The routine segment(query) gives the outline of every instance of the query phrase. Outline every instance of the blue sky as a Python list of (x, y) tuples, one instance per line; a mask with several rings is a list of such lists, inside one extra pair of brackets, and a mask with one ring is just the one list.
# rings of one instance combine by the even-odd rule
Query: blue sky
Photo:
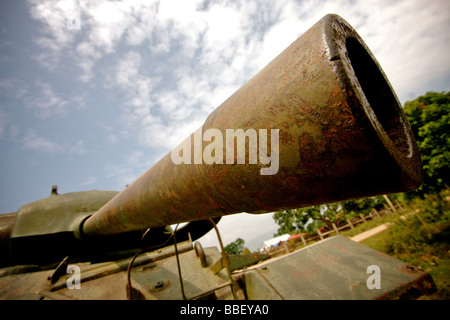
[[(203, 123), (207, 115), (299, 36), (327, 13), (338, 13), (355, 28), (372, 50), (389, 78), (402, 103), (430, 91), (448, 91), (450, 87), (450, 2), (446, 0), (381, 1), (252, 1), (115, 1), (23, 1), (1, 0), (0, 8), (0, 213), (16, 211), (21, 205), (48, 196), (52, 185), (58, 185), (60, 193), (97, 189), (104, 190), (122, 190)], [(248, 241), (266, 233), (277, 232), (270, 214), (255, 217), (246, 214), (227, 217), (219, 225), (226, 244), (240, 237)]]

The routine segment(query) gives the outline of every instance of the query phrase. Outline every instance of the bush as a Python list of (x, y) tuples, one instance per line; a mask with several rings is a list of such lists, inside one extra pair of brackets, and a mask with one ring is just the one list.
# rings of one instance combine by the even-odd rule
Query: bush
[(389, 228), (390, 236), (390, 240), (386, 245), (386, 250), (388, 254), (396, 255), (399, 259), (421, 252), (426, 252), (430, 245), (448, 247), (450, 242), (447, 236), (450, 226), (450, 203), (448, 200), (449, 190), (445, 190), (438, 195), (426, 195), (424, 200), (416, 199), (412, 201), (411, 208), (417, 208), (414, 214), (405, 219), (398, 219), (394, 225)]

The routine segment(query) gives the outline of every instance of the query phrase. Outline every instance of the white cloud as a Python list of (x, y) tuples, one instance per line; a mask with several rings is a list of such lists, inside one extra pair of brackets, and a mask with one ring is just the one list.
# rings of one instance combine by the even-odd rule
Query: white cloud
[(120, 60), (117, 66), (115, 80), (118, 85), (125, 88), (134, 85), (133, 82), (135, 81), (138, 74), (141, 61), (141, 57), (138, 52), (130, 51)]
[(81, 68), (82, 72), (81, 77), (80, 75), (80, 80), (84, 82), (88, 82), (94, 77), (93, 68), (97, 60), (101, 58), (102, 55), (98, 49), (90, 42), (84, 41), (79, 44), (76, 48), (76, 52), (79, 56), (77, 65)]
[[(429, 34), (428, 40), (415, 39), (414, 52), (408, 52), (413, 58), (415, 68), (410, 62), (407, 71), (402, 66), (405, 60), (402, 52), (391, 53), (397, 50), (404, 50), (408, 45), (399, 46), (396, 39), (410, 39), (408, 34), (413, 12), (422, 11), (425, 19), (428, 10), (419, 10), (420, 5), (412, 6), (406, 2), (401, 2), (400, 6), (389, 2), (359, 1), (322, 2), (314, 1), (300, 2), (284, 1), (268, 6), (240, 5), (230, 4), (227, 8), (213, 3), (204, 11), (198, 10), (198, 4), (194, 2), (169, 10), (171, 2), (165, 2), (159, 7), (158, 18), (151, 30), (164, 30), (161, 35), (153, 34), (152, 40), (157, 43), (160, 38), (166, 50), (176, 44), (182, 47), (170, 57), (180, 57), (166, 70), (176, 76), (171, 88), (159, 88), (156, 93), (150, 85), (152, 76), (145, 78), (138, 76), (137, 65), (145, 65), (141, 56), (136, 57), (134, 64), (128, 65), (124, 80), (130, 82), (130, 74), (134, 75), (133, 93), (134, 99), (129, 103), (136, 107), (145, 105), (146, 109), (134, 109), (135, 120), (144, 119), (146, 123), (164, 131), (169, 137), (177, 123), (189, 121), (197, 122), (214, 109), (255, 73), (322, 17), (329, 12), (337, 12), (360, 30), (369, 45), (374, 44), (373, 50), (393, 83), (403, 96), (404, 88), (414, 86), (412, 82), (425, 72), (425, 68), (418, 67), (420, 41), (432, 41), (436, 38)], [(154, 136), (156, 129), (145, 127), (141, 136), (145, 144), (154, 140), (149, 136)], [(156, 106), (171, 119), (165, 122), (148, 110), (155, 110)], [(261, 17), (254, 13), (255, 7), (264, 17), (265, 27), (259, 25)], [(437, 55), (440, 51), (436, 49), (431, 52)], [(440, 60), (434, 57), (434, 65)], [(129, 62), (130, 55), (123, 60)], [(426, 70), (439, 69), (435, 66)], [(390, 11), (395, 12), (397, 16), (391, 15)], [(441, 73), (447, 72), (445, 67)], [(444, 43), (441, 47), (449, 46)], [(125, 82), (117, 81), (121, 85)]]
[(30, 150), (35, 150), (47, 153), (58, 153), (63, 151), (63, 147), (55, 141), (49, 139), (38, 135), (33, 130), (29, 130), (28, 134), (23, 138), (23, 148)]
[(44, 26), (42, 29), (42, 35), (33, 40), (44, 50), (40, 53), (35, 55), (34, 58), (47, 68), (53, 70), (56, 66), (55, 62), (58, 61), (61, 51), (72, 43), (77, 34), (75, 31), (68, 28), (68, 23), (69, 19), (78, 18), (77, 14), (79, 10), (79, 7), (76, 0), (45, 1), (29, 0), (31, 17), (41, 22)]
[[(80, 80), (88, 83), (96, 77), (106, 76), (110, 91), (120, 89), (124, 95), (123, 118), (128, 128), (139, 131), (140, 143), (147, 146), (164, 147), (162, 141), (172, 141), (180, 126), (193, 127), (280, 52), (327, 13), (338, 13), (351, 23), (369, 44), (400, 96), (404, 98), (411, 90), (415, 91), (432, 77), (443, 77), (450, 72), (449, 60), (444, 52), (449, 52), (449, 5), (448, 1), (329, 1), (247, 1), (240, 3), (228, 2), (224, 4), (218, 2), (204, 3), (200, 1), (164, 1), (160, 3), (153, 1), (89, 1), (85, 2), (67, 1), (40, 2), (32, 0), (30, 10), (32, 17), (43, 23), (42, 34), (36, 41), (43, 46), (42, 56), (58, 55), (67, 49), (81, 71)], [(35, 112), (43, 118), (65, 113), (68, 102), (45, 83), (41, 85), (41, 97), (33, 100)], [(80, 30), (69, 30), (65, 24), (76, 8), (80, 10)], [(112, 58), (111, 69), (95, 72), (97, 65), (107, 57)]]
[(119, 142), (119, 138), (116, 136), (118, 135), (110, 134), (107, 137), (107, 141), (111, 144), (115, 144)]
[(90, 186), (96, 183), (97, 182), (97, 178), (95, 177), (88, 177), (88, 178), (79, 184), (79, 186)]
[(2, 78), (4, 79), (0, 79), (0, 96), (10, 99), (22, 99), (28, 92), (29, 88), (27, 84), (23, 81), (19, 79), (15, 78)]
[(66, 152), (67, 152), (71, 154), (77, 154), (82, 155), (86, 153), (87, 152), (84, 145), (84, 141), (80, 140), (78, 140), (78, 141), (68, 147), (66, 147)]
[(73, 111), (82, 109), (85, 105), (85, 95), (71, 92), (63, 91), (63, 93), (57, 92), (50, 83), (36, 80), (31, 88), (24, 91), (17, 97), (16, 101), (23, 101), (24, 105), (33, 112), (36, 117), (42, 120), (48, 119), (54, 117), (59, 117), (64, 116)]
[[(106, 76), (110, 91), (118, 89), (124, 94), (123, 119), (128, 128), (137, 131), (140, 143), (152, 147), (164, 147), (162, 141), (171, 141), (181, 125), (191, 127), (198, 124), (208, 114), (293, 41), (327, 13), (339, 13), (355, 27), (372, 49), (402, 99), (431, 80), (430, 74), (437, 78), (443, 78), (450, 73), (450, 64), (445, 52), (449, 52), (449, 1), (347, 1), (247, 1), (240, 3), (231, 2), (175, 1), (95, 1), (79, 2), (66, 0), (42, 3), (32, 0), (30, 10), (32, 17), (43, 23), (41, 36), (36, 40), (45, 49), (37, 55), (58, 55), (68, 49), (81, 71), (80, 80), (88, 83), (96, 77)], [(68, 103), (45, 84), (41, 84), (41, 94), (47, 104), (38, 98), (33, 101), (36, 112), (42, 118), (63, 114)], [(67, 20), (78, 9), (80, 13), (80, 30), (67, 30)], [(96, 73), (96, 66), (108, 56), (113, 58), (111, 69)]]
[(231, 59), (237, 43), (241, 45), (243, 28), (242, 29), (241, 21), (245, 16), (234, 8), (230, 7), (221, 7), (217, 5), (213, 5), (205, 14), (207, 27), (204, 39), (205, 50), (204, 59), (209, 63), (214, 62), (218, 59)]
[(54, 91), (52, 87), (49, 83), (36, 81), (34, 85), (38, 89), (38, 93), (35, 97), (31, 97), (27, 98), (28, 101), (27, 106), (34, 111), (35, 115), (41, 119), (45, 119), (50, 117), (62, 115), (67, 112), (68, 101), (63, 99), (57, 94)]
[[(1, 122), (4, 131), (7, 126), (9, 138), (15, 138), (19, 130), (18, 124), (14, 122), (17, 116), (16, 114), (24, 106), (33, 111), (34, 116), (42, 120), (48, 119), (52, 117), (65, 115), (68, 111), (68, 107), (74, 105), (78, 108), (84, 106), (83, 95), (74, 95), (68, 100), (61, 98), (61, 96), (55, 92), (53, 88), (49, 83), (36, 81), (30, 86), (24, 81), (14, 78), (5, 78), (0, 80), (0, 95), (3, 99), (1, 108), (3, 114)], [(47, 148), (42, 144), (45, 150)]]
[[(449, 51), (449, 1), (347, 1), (265, 1), (221, 4), (214, 2), (206, 4), (201, 1), (164, 1), (160, 3), (153, 1), (128, 1), (124, 2), (94, 1), (80, 2), (67, 0), (46, 2), (31, 0), (31, 16), (43, 23), (42, 36), (35, 40), (46, 50), (35, 56), (55, 68), (54, 59), (64, 49), (73, 45), (82, 73), (80, 80), (88, 82), (95, 76), (94, 67), (104, 55), (114, 53), (120, 44), (138, 46), (149, 40), (149, 47), (154, 54), (168, 53), (174, 45), (182, 46), (177, 53), (187, 66), (194, 62), (193, 68), (200, 73), (197, 78), (204, 79), (206, 72), (213, 87), (237, 82), (241, 84), (326, 13), (338, 13), (350, 22), (360, 33), (373, 50), (402, 96), (412, 87), (419, 87), (431, 72), (437, 72), (436, 77), (444, 77), (449, 71), (449, 62), (442, 53)], [(67, 20), (77, 8), (81, 13), (81, 28), (87, 36), (78, 45), (79, 33), (67, 29)], [(429, 56), (424, 60), (423, 51)], [(179, 63), (172, 68), (179, 68)]]
[(450, 76), (450, 60), (447, 53), (450, 52), (450, 1), (405, 1), (403, 2), (395, 2), (381, 9), (382, 13), (380, 20), (380, 32), (367, 40), (370, 46), (373, 42), (373, 50), (376, 56), (403, 102), (407, 99), (413, 99), (429, 90), (436, 89), (430, 86), (436, 80)]
[(89, 40), (104, 51), (109, 53), (114, 51), (115, 46), (126, 30), (134, 21), (134, 17), (130, 15), (130, 8), (127, 4), (123, 2), (89, 1), (83, 3), (82, 10), (86, 15), (86, 21), (82, 24), (87, 24), (89, 28)]
[[(154, 86), (159, 80), (157, 75), (142, 72), (142, 57), (137, 51), (130, 51), (124, 56), (119, 56), (113, 85), (119, 87), (126, 95), (125, 119), (132, 126), (148, 124), (141, 132), (142, 142), (155, 144), (156, 140), (149, 138), (148, 132), (156, 132), (149, 126), (157, 124), (159, 128), (168, 133), (175, 131), (172, 127), (180, 121), (198, 123), (198, 119), (205, 116), (205, 109), (208, 113), (229, 96), (243, 81), (244, 76), (241, 67), (248, 65), (248, 59), (251, 53), (240, 48), (244, 41), (242, 22), (246, 17), (235, 8), (212, 5), (207, 11), (197, 10), (202, 2), (173, 2), (165, 1), (158, 5), (145, 2), (134, 2), (135, 8), (130, 3), (97, 1), (80, 4), (82, 16), (81, 28), (87, 35), (81, 43), (76, 43), (77, 37), (63, 37), (67, 30), (62, 29), (62, 21), (67, 12), (58, 7), (58, 2), (42, 6), (38, 3), (31, 1), (33, 17), (44, 22), (44, 38), (38, 41), (54, 53), (58, 53), (72, 42), (76, 53), (73, 57), (82, 71), (80, 79), (85, 82), (89, 82), (96, 76), (94, 70), (96, 65), (105, 55), (113, 53), (121, 42), (134, 45), (141, 44), (148, 38), (153, 54), (165, 53), (174, 45), (180, 46), (180, 50), (172, 58), (175, 63), (171, 67), (174, 75), (178, 73), (177, 69), (186, 70), (185, 66), (193, 62), (195, 69), (181, 76), (174, 82), (175, 88), (163, 89), (157, 92), (153, 91)], [(43, 104), (35, 103), (41, 111), (41, 116), (46, 117), (63, 110), (64, 102), (53, 95), (46, 109)], [(154, 113), (155, 100), (161, 103), (158, 107), (163, 114), (169, 114), (165, 121)], [(193, 56), (198, 50), (202, 51), (200, 57)], [(195, 110), (201, 110), (200, 114), (195, 114)], [(215, 72), (209, 72), (212, 65)], [(49, 11), (53, 11), (54, 16), (49, 15)], [(240, 56), (233, 57), (238, 51)]]
[(106, 177), (113, 179), (120, 188), (125, 188), (125, 186), (133, 182), (144, 172), (162, 156), (161, 154), (149, 154), (141, 150), (136, 150), (126, 155), (122, 163), (110, 163), (105, 165), (105, 169)]
[(55, 154), (58, 153), (77, 154), (81, 155), (87, 152), (84, 145), (83, 141), (79, 140), (73, 143), (67, 141), (63, 141), (59, 138), (51, 139), (47, 137), (37, 134), (34, 129), (29, 129), (27, 134), (22, 138), (22, 148), (26, 150), (33, 150), (45, 153)]

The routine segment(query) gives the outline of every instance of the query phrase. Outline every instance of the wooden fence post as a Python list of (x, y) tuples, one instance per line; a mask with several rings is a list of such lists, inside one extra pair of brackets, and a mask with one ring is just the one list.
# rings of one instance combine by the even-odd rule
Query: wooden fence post
[(339, 232), (335, 223), (332, 223), (332, 225), (337, 235), (338, 233), (339, 235)]
[(304, 245), (307, 246), (307, 243), (304, 237), (302, 236), (304, 235), (301, 235), (301, 239)]
[(383, 204), (383, 206), (385, 210), (386, 213), (389, 214), (393, 214), (396, 213), (392, 211), (392, 209), (388, 206), (389, 205)]
[(405, 207), (398, 201), (396, 201), (396, 204), (401, 211), (404, 211), (405, 209)]
[(366, 222), (366, 220), (363, 214), (359, 214), (359, 215), (363, 221), (365, 224)]
[(354, 229), (354, 227), (350, 220), (351, 219), (346, 218), (348, 219), (346, 219), (348, 224), (350, 225), (351, 229)]
[(375, 215), (379, 218), (380, 218), (380, 213), (379, 215), (378, 211), (374, 208), (372, 209)]
[(320, 231), (320, 229), (317, 229), (317, 232), (321, 240), (323, 240), (323, 237)]
[(396, 210), (394, 206), (387, 195), (383, 195), (383, 196), (389, 205), (391, 209), (392, 209), (395, 214)]
[(284, 248), (286, 252), (286, 253), (290, 253), (290, 251), (286, 242), (284, 240), (282, 243)]

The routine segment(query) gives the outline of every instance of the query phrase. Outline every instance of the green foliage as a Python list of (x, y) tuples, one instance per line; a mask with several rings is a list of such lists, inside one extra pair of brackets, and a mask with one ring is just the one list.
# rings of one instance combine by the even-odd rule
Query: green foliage
[[(280, 235), (293, 233), (301, 229), (308, 219), (308, 218), (304, 217), (300, 214), (298, 214), (298, 209), (286, 209), (288, 210), (279, 211), (274, 213), (273, 218), (280, 227), (278, 228), (277, 233), (273, 236), (278, 236)], [(303, 218), (305, 220), (303, 223)]]
[(273, 218), (280, 227), (277, 232), (274, 236), (279, 236), (285, 234), (290, 234), (299, 232), (303, 232), (307, 230), (307, 225), (314, 221), (314, 218), (320, 215), (320, 206), (314, 206), (310, 207), (297, 209), (291, 209), (275, 212)]
[(438, 292), (424, 299), (441, 299), (446, 300), (450, 299), (450, 280), (448, 276), (450, 273), (450, 196), (450, 188), (436, 195), (425, 195), (423, 200), (417, 196), (408, 206), (409, 211), (416, 214), (411, 214), (405, 219), (397, 218), (388, 230), (363, 241), (362, 243), (377, 250), (384, 252), (417, 267), (429, 273), (432, 277), (437, 287)]
[(327, 223), (335, 222), (337, 213), (340, 210), (335, 203), (330, 205), (322, 205), (296, 209), (292, 209), (276, 212), (273, 217), (275, 221), (280, 227), (275, 235), (276, 236), (301, 232), (311, 232), (323, 226)]
[(245, 241), (243, 239), (239, 238), (238, 237), (235, 241), (230, 243), (224, 247), (225, 252), (226, 252), (229, 254), (239, 254), (243, 252), (244, 248)]
[(426, 195), (424, 200), (416, 199), (411, 203), (412, 206), (418, 208), (417, 212), (407, 219), (398, 219), (394, 225), (389, 229), (390, 235), (390, 240), (386, 247), (387, 253), (394, 255), (400, 258), (410, 256), (418, 252), (423, 252), (431, 244), (436, 241), (436, 235), (441, 234), (440, 236), (446, 238), (444, 242), (449, 243), (450, 221), (450, 206), (449, 201), (445, 200), (448, 196), (448, 191), (444, 191), (439, 195)]
[(424, 173), (424, 185), (417, 191), (412, 193), (412, 196), (418, 195), (423, 197), (425, 194), (438, 193), (448, 185), (447, 179), (450, 175), (450, 92), (445, 92), (439, 93), (433, 92), (429, 92), (412, 101), (406, 102), (404, 108), (405, 113), (410, 123), (420, 151), (423, 163)]
[(331, 227), (332, 223), (338, 223), (361, 213), (366, 215), (369, 214), (373, 207), (385, 201), (382, 197), (375, 197), (371, 198), (360, 199), (309, 207), (296, 209), (292, 209), (275, 212), (273, 217), (275, 221), (280, 227), (275, 235), (275, 236), (304, 232), (311, 233), (322, 227), (327, 226)]
[(367, 215), (371, 212), (373, 208), (381, 204), (386, 203), (382, 195), (377, 197), (373, 197), (353, 200), (347, 201), (342, 202), (342, 206), (344, 210), (347, 214), (349, 219), (350, 218), (356, 215), (362, 214)]

